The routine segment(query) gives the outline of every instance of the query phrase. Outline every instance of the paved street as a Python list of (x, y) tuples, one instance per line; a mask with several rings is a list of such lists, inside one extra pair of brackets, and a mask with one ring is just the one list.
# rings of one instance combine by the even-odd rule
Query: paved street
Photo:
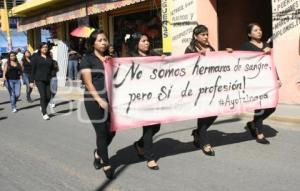
[(65, 98), (57, 100), (58, 105), (54, 110), (50, 121), (44, 121), (39, 110), (39, 101), (29, 104), (24, 99), (18, 103), (19, 112), (15, 114), (11, 112), (7, 91), (0, 91), (0, 191), (84, 191), (97, 190), (130, 191), (150, 190), (159, 191), (185, 191), (252, 191), (256, 190), (269, 191), (297, 191), (300, 187), (300, 148), (300, 126), (295, 124), (271, 123), (265, 126), (266, 134), (271, 142), (269, 146), (257, 144), (244, 128), (246, 121), (235, 119), (221, 119), (209, 129), (209, 136), (216, 153), (215, 157), (207, 157), (200, 151), (196, 150), (192, 144), (191, 130), (196, 126), (196, 120), (175, 123), (164, 125), (155, 138), (156, 142), (155, 147), (159, 157), (160, 171), (149, 171), (144, 160), (140, 162), (132, 147), (133, 142), (141, 136), (141, 129), (136, 129), (118, 132), (109, 149), (112, 162), (116, 169), (116, 178), (111, 181), (107, 181), (102, 170), (95, 171), (92, 164), (93, 160), (93, 150), (95, 146), (95, 134), (91, 124), (80, 122), (79, 118), (86, 119), (85, 111), (80, 102), (70, 100)]

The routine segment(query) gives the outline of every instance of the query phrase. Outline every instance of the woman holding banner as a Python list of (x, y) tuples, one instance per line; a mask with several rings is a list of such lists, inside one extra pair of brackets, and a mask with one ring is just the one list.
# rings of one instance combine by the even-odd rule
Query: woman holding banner
[[(209, 143), (207, 132), (207, 130), (214, 122), (217, 118), (217, 116), (212, 116), (210, 117), (202, 118), (198, 118), (197, 121), (197, 129), (196, 129), (192, 131), (192, 135), (194, 138), (194, 142), (193, 140), (194, 145), (198, 148), (202, 148), (202, 150), (206, 155), (213, 156), (216, 154)], [(215, 49), (209, 44), (208, 37), (208, 28), (204, 25), (197, 25), (193, 30), (192, 41), (191, 39), (190, 45), (186, 48), (185, 53), (199, 53), (205, 56), (206, 52), (215, 51)]]
[(86, 88), (84, 96), (84, 102), (86, 109), (88, 115), (91, 121), (96, 133), (96, 139), (97, 149), (94, 150), (94, 166), (96, 170), (101, 169), (101, 159), (103, 163), (103, 170), (105, 174), (108, 179), (112, 179), (114, 174), (114, 170), (111, 166), (108, 154), (108, 147), (114, 137), (115, 133), (110, 131), (108, 100), (105, 84), (104, 67), (103, 62), (107, 59), (108, 51), (108, 41), (106, 36), (103, 31), (97, 30), (93, 31), (88, 39), (89, 51), (90, 53), (83, 57), (80, 66), (82, 77)]
[[(241, 50), (248, 51), (259, 51), (267, 53), (271, 53), (271, 49), (268, 44), (262, 41), (262, 30), (259, 24), (255, 23), (250, 23), (247, 28), (247, 33), (249, 41), (246, 42), (242, 44), (241, 49)], [(265, 144), (270, 144), (270, 143), (265, 137), (262, 130), (263, 126), (263, 120), (264, 120), (268, 117), (274, 112), (276, 108), (269, 108), (265, 109), (261, 109), (255, 110), (255, 113), (253, 121), (247, 123), (246, 127), (247, 127), (251, 134), (256, 140), (258, 143)], [(279, 87), (281, 83), (278, 78)]]
[[(141, 138), (133, 144), (138, 156), (141, 158), (145, 158), (147, 161), (147, 167), (152, 170), (159, 170), (159, 167), (157, 163), (156, 164), (155, 155), (153, 149), (153, 137), (160, 129), (160, 124), (153, 124), (155, 125), (144, 126), (143, 129), (143, 134)], [(139, 33), (136, 33), (132, 34), (129, 40), (129, 44), (130, 50), (134, 50), (128, 54), (133, 57), (141, 57), (152, 56), (156, 56), (158, 55), (154, 52), (150, 50), (150, 46), (149, 37), (145, 34)]]

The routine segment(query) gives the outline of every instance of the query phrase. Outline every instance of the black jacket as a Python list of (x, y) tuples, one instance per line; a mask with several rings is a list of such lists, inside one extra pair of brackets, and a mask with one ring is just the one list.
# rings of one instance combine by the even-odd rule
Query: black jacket
[(33, 56), (31, 61), (32, 65), (31, 79), (30, 80), (31, 83), (35, 81), (44, 81), (48, 82), (51, 80), (51, 76), (52, 72), (54, 69), (54, 60), (50, 57), (45, 58), (37, 54), (38, 55)]

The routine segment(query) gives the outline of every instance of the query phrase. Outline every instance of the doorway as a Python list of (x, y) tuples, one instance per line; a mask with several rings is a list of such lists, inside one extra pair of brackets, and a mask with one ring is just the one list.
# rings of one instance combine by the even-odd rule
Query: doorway
[(252, 22), (260, 23), (263, 31), (263, 40), (265, 41), (272, 36), (272, 7), (271, 0), (217, 0), (218, 23), (219, 45), (219, 49), (223, 50), (226, 48), (233, 48), (234, 50), (238, 50), (243, 42), (247, 41), (247, 25)]

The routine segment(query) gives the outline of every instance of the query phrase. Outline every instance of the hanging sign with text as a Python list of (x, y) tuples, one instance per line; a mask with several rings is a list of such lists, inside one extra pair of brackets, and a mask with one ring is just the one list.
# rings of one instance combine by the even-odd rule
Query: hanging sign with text
[(236, 52), (232, 53), (222, 52), (211, 52), (204, 56), (197, 54), (189, 54), (181, 56), (157, 57), (114, 58), (111, 63), (105, 63), (106, 85), (111, 106), (111, 115), (112, 129), (114, 131), (137, 127), (159, 123), (164, 123), (218, 115), (234, 114), (257, 109), (275, 107), (278, 101), (277, 80), (275, 69), (270, 55), (252, 52)]

